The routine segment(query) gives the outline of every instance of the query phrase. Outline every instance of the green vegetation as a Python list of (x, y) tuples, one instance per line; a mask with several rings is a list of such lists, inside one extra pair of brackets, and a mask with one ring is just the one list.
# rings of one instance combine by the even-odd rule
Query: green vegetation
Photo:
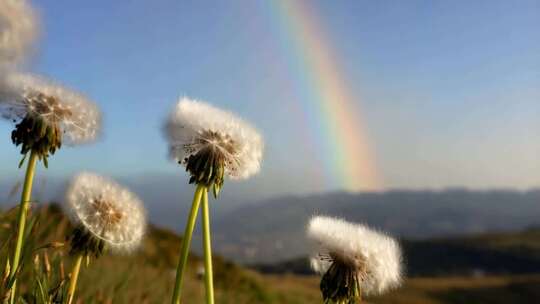
[[(91, 262), (91, 267), (82, 266), (75, 303), (168, 303), (171, 299), (174, 283), (178, 249), (182, 240), (173, 232), (155, 227), (150, 227), (148, 234), (140, 250), (129, 256), (117, 256), (107, 255)], [(23, 254), (24, 271), (19, 277), (19, 291), (27, 303), (43, 303), (36, 300), (42, 292), (47, 293), (66, 286), (67, 275), (74, 259), (68, 256), (68, 249), (57, 243), (64, 242), (65, 237), (72, 228), (69, 221), (56, 205), (34, 210), (30, 218), (37, 221), (27, 242), (27, 248), (35, 248)], [(252, 271), (242, 268), (219, 257), (214, 257), (216, 293), (216, 303), (304, 303), (317, 302), (319, 296), (317, 289), (309, 291), (311, 298), (301, 293), (285, 291), (271, 287), (266, 278)], [(191, 253), (184, 288), (183, 298), (186, 303), (204, 303), (204, 282), (198, 270), (203, 268), (203, 261)], [(14, 224), (16, 209), (5, 213), (2, 219), (3, 227), (0, 233), (1, 244), (8, 246), (11, 242), (12, 228)], [(2, 250), (1, 262), (6, 261), (5, 250)], [(59, 298), (63, 295), (55, 295)], [(64, 281), (60, 287), (63, 277)]]
[[(181, 240), (174, 232), (152, 226), (141, 249), (132, 255), (126, 256), (106, 255), (99, 259), (91, 262), (91, 267), (82, 266), (75, 303), (157, 303), (162, 304), (170, 301)], [(453, 277), (421, 277), (408, 279), (403, 287), (379, 298), (367, 299), (371, 303), (423, 303), (427, 304), (448, 303), (527, 303), (540, 298), (540, 275), (506, 275), (469, 277), (461, 275)], [(285, 274), (264, 275), (244, 268), (216, 256), (213, 260), (215, 271), (216, 303), (264, 303), (287, 304), (322, 303), (318, 287), (320, 279), (316, 276)], [(32, 252), (26, 251), (23, 256), (25, 271), (19, 278), (19, 289), (27, 303), (43, 303), (36, 300), (40, 295), (39, 281), (44, 292), (55, 289), (64, 277), (65, 280), (74, 260), (67, 256), (67, 249), (54, 242), (64, 242), (65, 236), (72, 228), (68, 220), (56, 205), (34, 210), (29, 221), (33, 227), (28, 248), (43, 248)], [(518, 247), (526, 258), (538, 255), (529, 249), (539, 248), (540, 234), (537, 230), (514, 234), (495, 234), (462, 239), (459, 243), (518, 255)], [(205, 292), (203, 278), (197, 272), (203, 268), (203, 261), (195, 255), (190, 254), (183, 294), (184, 303), (204, 303)], [(0, 234), (2, 249), (1, 262), (5, 262), (7, 247), (14, 239), (9, 240), (16, 217), (17, 210), (3, 213)], [(58, 292), (57, 299), (66, 296)], [(446, 242), (459, 242), (455, 239)]]
[(536, 303), (540, 297), (540, 291), (538, 287), (540, 283), (540, 275), (533, 275), (531, 276), (505, 276), (483, 277), (416, 278), (408, 280), (403, 288), (394, 292), (373, 300), (373, 302), (384, 304), (403, 304), (407, 303), (430, 304), (441, 304), (445, 303), (460, 304), (479, 304), (488, 303), (492, 304), (525, 303)]

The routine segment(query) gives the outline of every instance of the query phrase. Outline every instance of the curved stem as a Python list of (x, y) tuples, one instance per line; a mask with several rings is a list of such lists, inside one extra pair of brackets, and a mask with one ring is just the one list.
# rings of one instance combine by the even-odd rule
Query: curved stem
[(79, 254), (77, 257), (71, 273), (70, 279), (70, 283), (68, 293), (68, 304), (71, 304), (73, 300), (76, 287), (80, 270), (81, 264), (83, 259), (83, 255)]
[[(26, 224), (26, 220), (31, 198), (31, 193), (37, 160), (37, 154), (32, 151), (28, 162), (23, 189), (19, 206), (17, 240), (15, 250), (13, 256), (13, 261), (10, 274), (10, 281), (16, 276), (20, 261), (24, 238)], [(13, 281), (10, 296), (10, 303), (14, 303), (16, 288), (16, 281)]]
[(206, 298), (206, 304), (214, 304), (213, 272), (212, 265), (211, 239), (210, 222), (209, 211), (208, 194), (207, 190), (205, 191), (202, 198), (202, 211), (203, 233), (204, 250), (205, 270), (205, 276)]
[(172, 301), (172, 304), (180, 304), (181, 289), (183, 282), (183, 278), (186, 266), (189, 253), (189, 249), (192, 237), (193, 232), (195, 225), (198, 211), (203, 193), (207, 191), (205, 185), (198, 185), (195, 191), (190, 213), (186, 225), (182, 243), (181, 253), (176, 274), (176, 278)]

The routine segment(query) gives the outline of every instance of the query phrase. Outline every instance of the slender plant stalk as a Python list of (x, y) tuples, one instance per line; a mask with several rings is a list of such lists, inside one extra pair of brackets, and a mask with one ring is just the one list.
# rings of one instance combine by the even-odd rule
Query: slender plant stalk
[(214, 304), (213, 272), (212, 265), (211, 239), (210, 222), (209, 211), (208, 194), (207, 190), (205, 191), (202, 198), (202, 211), (203, 233), (204, 250), (205, 268), (205, 277), (206, 299), (206, 304)]
[(207, 192), (206, 186), (199, 184), (195, 191), (189, 216), (188, 221), (186, 225), (183, 237), (180, 260), (179, 261), (176, 276), (176, 280), (172, 300), (172, 304), (180, 304), (181, 289), (183, 282), (183, 278), (187, 262), (189, 251), (191, 241), (201, 200), (203, 193)]
[[(11, 271), (10, 276), (10, 280), (14, 278), (17, 273), (20, 261), (24, 238), (26, 223), (31, 197), (31, 193), (37, 160), (38, 155), (32, 151), (28, 161), (24, 184), (19, 207), (17, 240), (15, 250), (13, 256)], [(16, 281), (14, 281), (10, 293), (10, 303), (15, 303)]]
[(70, 283), (68, 291), (68, 304), (71, 304), (74, 298), (74, 296), (77, 284), (79, 274), (81, 265), (83, 258), (83, 254), (79, 254), (77, 257), (71, 273), (70, 279)]

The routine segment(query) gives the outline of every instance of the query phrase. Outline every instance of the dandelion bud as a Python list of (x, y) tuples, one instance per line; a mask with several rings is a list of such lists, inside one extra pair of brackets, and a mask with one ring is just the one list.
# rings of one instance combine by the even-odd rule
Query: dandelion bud
[(2, 280), (2, 284), (4, 284), (6, 283), (8, 278), (9, 278), (10, 270), (11, 272), (11, 267), (10, 263), (9, 258), (7, 258)]
[(64, 260), (62, 259), (60, 259), (59, 266), (59, 272), (60, 279), (62, 282), (65, 278), (65, 271)]
[(33, 263), (36, 270), (38, 270), (40, 265), (40, 259), (39, 254), (35, 254), (34, 256)]
[(45, 252), (43, 254), (43, 262), (46, 274), (49, 276), (50, 276), (51, 272), (51, 266), (48, 254), (49, 253)]

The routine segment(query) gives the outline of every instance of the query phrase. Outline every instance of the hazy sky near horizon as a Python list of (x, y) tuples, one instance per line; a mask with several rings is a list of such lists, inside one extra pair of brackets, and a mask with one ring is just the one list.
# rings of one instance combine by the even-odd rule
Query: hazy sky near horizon
[[(282, 46), (282, 31), (261, 0), (209, 1), (144, 0), (96, 1), (41, 0), (33, 2), (41, 14), (42, 34), (36, 55), (27, 69), (51, 77), (86, 94), (98, 103), (104, 114), (104, 137), (94, 145), (77, 148), (62, 148), (50, 161), (49, 175), (62, 178), (80, 170), (90, 170), (119, 177), (178, 174), (180, 183), (187, 181), (183, 171), (168, 160), (166, 143), (161, 133), (161, 123), (176, 100), (184, 95), (205, 100), (238, 113), (260, 129), (266, 140), (266, 154), (261, 174), (242, 187), (255, 187), (267, 194), (321, 192), (341, 189), (342, 185), (326, 178), (320, 164), (326, 157), (309, 125), (303, 125), (303, 101), (292, 98), (296, 85), (290, 78), (289, 54)], [(320, 25), (324, 30), (348, 86), (357, 98), (354, 103), (366, 130), (384, 188), (435, 188), (461, 186), (473, 188), (531, 188), (540, 185), (540, 1), (419, 1), (308, 1)], [(0, 138), (4, 138), (0, 155), (0, 181), (24, 174), (17, 167), (20, 156), (10, 141), (11, 124), (4, 120), (0, 125)]]

